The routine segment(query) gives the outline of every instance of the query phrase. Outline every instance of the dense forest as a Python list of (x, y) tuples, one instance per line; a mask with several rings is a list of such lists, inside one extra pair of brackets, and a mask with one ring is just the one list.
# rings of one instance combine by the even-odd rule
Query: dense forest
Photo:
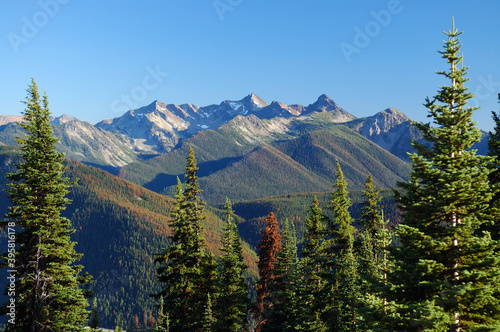
[[(1, 225), (7, 234), (1, 264), (8, 280), (3, 299), (4, 328), (9, 331), (82, 331), (84, 327), (117, 326), (117, 330), (141, 331), (500, 331), (500, 221), (499, 196), (500, 115), (492, 113), (496, 126), (488, 141), (489, 156), (480, 156), (471, 148), (482, 136), (472, 121), (473, 107), (466, 107), (471, 95), (465, 86), (467, 69), (463, 64), (458, 29), (451, 27), (441, 53), (450, 68), (439, 73), (451, 82), (425, 101), (432, 123), (414, 123), (427, 143), (412, 142), (416, 152), (410, 156), (411, 168), (409, 180), (393, 179), (398, 184), (394, 192), (376, 187), (374, 177), (392, 183), (380, 173), (364, 178), (354, 162), (342, 164), (333, 156), (301, 151), (301, 140), (256, 149), (237, 179), (225, 173), (217, 180), (233, 190), (240, 182), (254, 185), (255, 192), (222, 199), (221, 186), (198, 179), (204, 171), (191, 145), (179, 150), (187, 154), (186, 165), (167, 165), (178, 175), (156, 190), (175, 194), (172, 199), (80, 163), (66, 160), (55, 148), (57, 142), (50, 124), (47, 95), (40, 96), (34, 79), (29, 86), (22, 127), (28, 134), (17, 141), (21, 150), (1, 147), (2, 168), (9, 171), (0, 184), (7, 186), (7, 197), (0, 196), (1, 204), (9, 207)], [(271, 173), (247, 171), (278, 163), (293, 168), (293, 160), (300, 160), (302, 166), (294, 169), (298, 176), (289, 185), (309, 182), (308, 192), (273, 197), (274, 188), (259, 188), (258, 181)], [(340, 126), (332, 130), (308, 133), (303, 137), (340, 154), (350, 155), (351, 160), (368, 159), (376, 173), (385, 168), (376, 167), (382, 157), (375, 159), (354, 148), (346, 138), (352, 129)], [(307, 170), (318, 170), (334, 179), (333, 191), (325, 192), (322, 178), (309, 176)], [(364, 190), (350, 192), (344, 171), (349, 170), (356, 185), (363, 183)], [(209, 207), (202, 198), (203, 191), (215, 190)], [(287, 168), (275, 180), (277, 185), (286, 179)], [(403, 174), (405, 168), (395, 163), (394, 174)], [(224, 163), (234, 162), (231, 150)], [(245, 199), (259, 194), (266, 199)], [(139, 171), (132, 176), (147, 178)], [(216, 170), (218, 164), (204, 165)]]

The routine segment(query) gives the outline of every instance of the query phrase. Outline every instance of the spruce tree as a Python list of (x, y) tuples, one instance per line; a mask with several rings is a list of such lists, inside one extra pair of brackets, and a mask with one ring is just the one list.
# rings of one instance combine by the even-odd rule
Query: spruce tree
[(204, 208), (205, 204), (200, 197), (202, 191), (199, 187), (198, 180), (196, 173), (198, 169), (193, 149), (190, 146), (186, 169), (186, 187), (183, 191), (179, 178), (177, 183), (176, 196), (176, 204), (171, 212), (172, 222), (171, 220), (172, 233), (170, 237), (171, 245), (158, 255), (155, 262), (160, 263), (157, 269), (157, 277), (163, 288), (155, 297), (163, 296), (165, 304), (165, 316), (169, 316), (169, 325), (170, 331), (196, 331), (202, 328), (201, 320), (207, 307), (207, 299), (206, 294), (217, 294), (216, 286), (217, 266), (213, 254), (206, 251), (206, 245), (203, 233)]
[(87, 301), (80, 286), (84, 279), (80, 274), (83, 266), (73, 264), (83, 256), (74, 250), (75, 242), (71, 241), (70, 236), (73, 232), (70, 221), (59, 215), (71, 201), (65, 197), (73, 183), (63, 176), (65, 166), (63, 166), (64, 154), (57, 152), (55, 146), (58, 140), (53, 136), (47, 95), (40, 97), (36, 83), (33, 79), (27, 90), (26, 108), (23, 113), (25, 123), (18, 124), (27, 132), (26, 137), (16, 140), (22, 149), (22, 162), (16, 166), (18, 172), (7, 174), (7, 178), (12, 181), (9, 185), (8, 195), (12, 204), (1, 226), (8, 230), (9, 238), (15, 245), (15, 256), (4, 253), (5, 265), (15, 279), (15, 293), (3, 307), (4, 312), (13, 312), (7, 306), (15, 299), (15, 317), (9, 316), (15, 324), (8, 324), (8, 331), (72, 331), (83, 330), (83, 326), (88, 320)]
[(222, 257), (220, 261), (219, 294), (216, 305), (216, 326), (215, 330), (220, 331), (236, 331), (245, 330), (248, 326), (247, 317), (247, 313), (249, 305), (249, 297), (248, 288), (243, 274), (247, 267), (244, 263), (243, 256), (241, 239), (237, 229), (237, 225), (233, 222), (231, 201), (226, 197), (225, 209), (226, 213), (226, 223), (223, 230), (222, 250)]
[(370, 174), (365, 184), (365, 189), (362, 193), (364, 199), (361, 204), (362, 205), (359, 223), (361, 227), (356, 242), (356, 247), (359, 264), (358, 269), (361, 300), (360, 308), (363, 318), (359, 323), (361, 330), (367, 330), (371, 328), (385, 316), (387, 304), (385, 299), (379, 295), (387, 283), (387, 253), (391, 238), (391, 233), (387, 228), (387, 223), (384, 219), (379, 197), (380, 189), (376, 189), (373, 182), (373, 178)]
[(313, 331), (326, 331), (326, 324), (322, 321), (321, 316), (325, 309), (323, 301), (320, 300), (320, 296), (326, 285), (326, 281), (323, 277), (323, 273), (327, 259), (322, 248), (325, 238), (325, 227), (324, 223), (326, 217), (323, 213), (319, 203), (318, 198), (314, 196), (313, 201), (310, 207), (305, 223), (306, 228), (302, 245), (302, 250), (301, 254), (302, 258), (300, 268), (301, 268), (303, 281), (298, 290), (299, 302), (302, 309), (300, 313), (301, 315), (299, 319), (304, 330)]
[(296, 241), (290, 229), (288, 219), (286, 219), (282, 232), (282, 248), (273, 267), (273, 282), (269, 284), (268, 288), (269, 294), (264, 300), (265, 303), (263, 315), (266, 323), (261, 326), (261, 331), (283, 331), (288, 330), (291, 326), (296, 325), (297, 321), (293, 315), (297, 315), (296, 305), (298, 299), (297, 295), (298, 281), (298, 262)]
[(430, 330), (435, 331), (496, 331), (500, 328), (499, 273), (499, 258), (495, 250), (498, 246), (489, 233), (479, 231), (481, 226), (498, 220), (498, 210), (489, 206), (495, 192), (488, 181), (490, 157), (476, 155), (476, 151), (470, 149), (482, 136), (470, 117), (476, 108), (466, 107), (468, 101), (472, 96), (464, 85), (467, 68), (462, 65), (461, 45), (458, 38), (460, 34), (453, 25), (452, 30), (445, 32), (448, 38), (441, 53), (449, 65), (449, 70), (437, 73), (452, 81), (450, 85), (441, 87), (433, 99), (426, 98), (426, 106), (434, 124), (415, 123), (425, 139), (431, 143), (430, 147), (413, 143), (418, 152), (411, 156), (413, 169), (408, 182), (398, 184), (402, 190), (396, 195), (399, 206), (404, 212), (404, 223), (395, 230), (401, 245), (394, 250), (395, 271), (389, 275), (393, 290), (390, 294), (397, 308), (391, 328), (412, 331)]
[(328, 271), (332, 275), (328, 278), (331, 285), (330, 292), (330, 296), (333, 300), (333, 304), (329, 309), (325, 318), (329, 325), (330, 330), (337, 331), (357, 331), (357, 310), (359, 303), (358, 276), (357, 271), (357, 261), (354, 251), (354, 236), (355, 230), (349, 210), (351, 206), (351, 202), (348, 196), (347, 183), (344, 177), (340, 164), (337, 162), (337, 168), (335, 188), (330, 204), (328, 207), (333, 213), (333, 218), (328, 220), (327, 233), (330, 237), (325, 243), (325, 248), (330, 256), (330, 267)]
[[(493, 167), (494, 171), (491, 172), (489, 177), (491, 182), (495, 184), (500, 183), (500, 170), (499, 172), (500, 164), (500, 159), (499, 161), (500, 155), (500, 114), (496, 113), (497, 112), (492, 111), (492, 116), (494, 123), (494, 132), (489, 131), (488, 144), (488, 155), (491, 156), (496, 157)], [(500, 101), (500, 94), (498, 94), (499, 103)]]
[(97, 329), (99, 325), (100, 321), (100, 320), (97, 309), (97, 300), (95, 297), (92, 306), (92, 308), (89, 319), (89, 327), (92, 329)]
[[(491, 162), (491, 166), (492, 171), (489, 175), (489, 180), (492, 185), (500, 185), (500, 114), (496, 113), (492, 111), (492, 117), (494, 121), (494, 132), (489, 132), (488, 143), (488, 155), (496, 158)], [(493, 225), (485, 225), (482, 229), (487, 229), (491, 234), (492, 238), (496, 240), (500, 240), (500, 221), (497, 220)], [(498, 208), (500, 201), (500, 194), (496, 193), (492, 200), (491, 205)], [(500, 94), (498, 94), (498, 98), (500, 102)]]
[(277, 261), (279, 253), (282, 248), (282, 241), (277, 220), (273, 212), (270, 212), (268, 218), (264, 219), (267, 225), (261, 237), (260, 243), (257, 247), (258, 251), (258, 259), (259, 279), (257, 283), (257, 302), (256, 306), (257, 320), (257, 331), (261, 330), (262, 326), (266, 323), (264, 318), (263, 313), (269, 303), (264, 300), (269, 294), (269, 287), (274, 282), (275, 274), (274, 268)]

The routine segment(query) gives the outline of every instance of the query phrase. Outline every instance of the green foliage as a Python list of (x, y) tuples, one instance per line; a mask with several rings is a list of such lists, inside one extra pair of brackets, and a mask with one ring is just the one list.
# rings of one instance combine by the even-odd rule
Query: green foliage
[(100, 320), (99, 315), (97, 309), (97, 300), (98, 299), (94, 298), (91, 313), (90, 311), (89, 323), (89, 327), (93, 329), (96, 329), (99, 325), (100, 324)]
[(499, 218), (498, 210), (489, 206), (495, 192), (489, 184), (488, 177), (492, 158), (477, 155), (470, 147), (482, 137), (471, 118), (474, 108), (465, 106), (472, 96), (464, 85), (467, 67), (463, 67), (460, 51), (461, 45), (457, 37), (461, 34), (454, 28), (446, 33), (448, 38), (441, 53), (451, 68), (448, 72), (438, 72), (451, 81), (451, 85), (441, 87), (433, 100), (427, 99), (426, 105), (435, 125), (416, 123), (426, 140), (432, 143), (431, 147), (414, 143), (418, 153), (411, 156), (413, 168), (409, 182), (400, 184), (402, 191), (397, 196), (400, 207), (404, 212), (404, 223), (396, 230), (401, 246), (394, 249), (395, 271), (388, 276), (393, 292), (388, 294), (396, 309), (391, 327), (394, 331), (404, 325), (407, 331), (431, 330), (435, 331), (484, 330), (498, 330), (500, 318), (500, 299), (499, 295), (500, 261), (497, 252), (498, 245), (487, 232), (478, 232), (482, 225), (492, 223)]
[(160, 263), (157, 269), (157, 277), (162, 286), (162, 290), (154, 295), (163, 297), (165, 302), (165, 310), (168, 314), (171, 331), (196, 331), (207, 327), (202, 325), (207, 321), (200, 320), (211, 308), (206, 301), (211, 299), (204, 296), (207, 294), (217, 294), (215, 282), (216, 274), (216, 266), (213, 254), (206, 251), (205, 240), (202, 233), (203, 229), (202, 221), (206, 219), (204, 212), (204, 203), (199, 196), (201, 192), (196, 175), (198, 169), (194, 153), (190, 147), (186, 168), (186, 187), (184, 191), (179, 180), (177, 186), (176, 195), (177, 203), (171, 214), (172, 219), (171, 224), (173, 233), (170, 237), (171, 245), (164, 249), (162, 253), (157, 256), (155, 262)]
[[(12, 181), (9, 185), (8, 194), (12, 205), (1, 224), (2, 228), (7, 228), (13, 236), (9, 238), (15, 246), (3, 255), (3, 267), (9, 269), (15, 277), (15, 293), (9, 296), (15, 300), (15, 311), (6, 330), (18, 331), (83, 330), (83, 326), (87, 321), (88, 313), (85, 309), (88, 305), (80, 285), (89, 279), (80, 275), (83, 266), (73, 264), (82, 257), (74, 249), (75, 243), (71, 241), (70, 236), (73, 232), (69, 219), (62, 217), (61, 213), (71, 201), (65, 197), (73, 183), (63, 176), (64, 168), (63, 164), (64, 156), (55, 150), (56, 139), (53, 135), (47, 96), (40, 97), (36, 83), (33, 79), (27, 90), (26, 108), (23, 112), (25, 123), (20, 124), (28, 135), (17, 140), (22, 150), (22, 162), (15, 165), (17, 172), (7, 174), (7, 178)], [(7, 308), (9, 301), (1, 308), (5, 312), (13, 312)]]
[[(488, 155), (496, 158), (491, 163), (492, 172), (489, 175), (489, 179), (491, 184), (496, 185), (500, 185), (500, 119), (499, 114), (492, 111), (492, 117), (495, 124), (494, 128), (494, 132), (489, 132), (488, 143)], [(486, 226), (482, 228), (489, 230), (491, 234), (492, 238), (496, 240), (500, 240), (500, 224), (497, 220), (494, 225)], [(500, 194), (496, 193), (492, 201), (495, 206), (498, 206), (499, 202), (499, 198)], [(500, 94), (498, 94), (498, 98), (500, 102)]]
[(302, 283), (298, 289), (299, 297), (299, 305), (302, 311), (298, 319), (301, 326), (307, 327), (311, 330), (321, 331), (326, 329), (325, 323), (322, 321), (321, 316), (325, 311), (325, 307), (320, 298), (325, 289), (327, 282), (323, 277), (328, 258), (322, 247), (325, 239), (326, 231), (325, 225), (326, 217), (323, 213), (319, 203), (318, 199), (315, 195), (308, 213), (305, 223), (306, 227), (301, 255), (303, 258), (300, 265), (303, 279)]
[(366, 182), (366, 186), (363, 192), (364, 201), (362, 203), (360, 222), (361, 228), (356, 241), (356, 248), (359, 259), (359, 264), (358, 271), (360, 278), (360, 293), (361, 297), (360, 310), (362, 313), (363, 319), (358, 322), (360, 329), (368, 330), (376, 327), (386, 314), (387, 310), (386, 300), (379, 295), (387, 284), (387, 272), (388, 266), (387, 255), (388, 247), (391, 241), (392, 233), (387, 227), (387, 223), (384, 219), (383, 212), (379, 204), (381, 198), (379, 197), (380, 189), (376, 189), (373, 183), (373, 179), (370, 175)]
[(247, 317), (249, 306), (249, 295), (247, 283), (244, 277), (244, 273), (247, 268), (244, 262), (242, 243), (238, 230), (232, 216), (233, 213), (230, 200), (226, 198), (226, 203), (225, 207), (226, 215), (226, 223), (224, 229), (221, 252), (223, 253), (220, 262), (219, 292), (216, 304), (216, 321), (215, 330), (220, 331), (235, 331), (246, 330), (248, 327)]
[(351, 331), (357, 331), (357, 309), (359, 305), (359, 290), (358, 285), (357, 262), (354, 251), (354, 237), (355, 229), (353, 225), (353, 220), (349, 212), (351, 202), (348, 196), (347, 184), (344, 177), (340, 164), (337, 164), (336, 184), (329, 207), (335, 216), (331, 219), (327, 219), (327, 230), (326, 228), (327, 239), (323, 244), (323, 249), (329, 260), (325, 267), (328, 269), (325, 274), (331, 285), (329, 289), (328, 296), (332, 298), (333, 302), (326, 312), (325, 319), (328, 323), (330, 330)]

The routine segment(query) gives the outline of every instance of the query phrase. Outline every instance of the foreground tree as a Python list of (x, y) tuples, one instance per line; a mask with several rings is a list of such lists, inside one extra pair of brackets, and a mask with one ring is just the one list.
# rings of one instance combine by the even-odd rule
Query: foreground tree
[(203, 235), (204, 203), (199, 196), (202, 191), (199, 187), (198, 180), (196, 173), (198, 169), (193, 149), (190, 146), (186, 169), (186, 189), (183, 190), (179, 178), (176, 193), (176, 204), (171, 213), (172, 220), (171, 225), (172, 229), (171, 244), (154, 261), (160, 264), (157, 270), (157, 278), (164, 288), (154, 297), (163, 297), (165, 311), (163, 315), (169, 318), (168, 323), (170, 331), (197, 331), (202, 329), (205, 322), (201, 320), (209, 306), (207, 294), (217, 294), (215, 284), (217, 267), (212, 253), (206, 251), (206, 245)]
[(244, 273), (247, 268), (243, 259), (242, 242), (238, 232), (237, 225), (233, 222), (231, 201), (226, 198), (225, 210), (226, 212), (226, 223), (224, 227), (223, 234), (222, 246), (221, 250), (223, 254), (220, 263), (219, 294), (216, 305), (216, 324), (214, 330), (219, 331), (235, 331), (246, 330), (248, 326), (247, 316), (249, 305), (249, 296), (248, 287), (245, 281)]
[(258, 318), (257, 319), (257, 331), (260, 331), (262, 326), (266, 323), (264, 318), (262, 315), (268, 304), (264, 299), (269, 296), (269, 286), (274, 282), (275, 274), (275, 265), (278, 260), (278, 256), (282, 248), (282, 241), (277, 220), (273, 212), (270, 212), (268, 218), (265, 219), (267, 226), (261, 238), (259, 245), (257, 246), (259, 259), (258, 263), (259, 275), (259, 280), (257, 284), (257, 299), (256, 310)]
[(359, 323), (361, 330), (368, 330), (374, 328), (386, 313), (386, 300), (378, 295), (385, 287), (387, 283), (387, 248), (390, 243), (391, 233), (387, 228), (387, 223), (384, 219), (379, 197), (380, 189), (376, 189), (372, 178), (371, 173), (365, 183), (365, 190), (361, 193), (364, 199), (361, 203), (361, 215), (359, 220), (360, 228), (359, 234), (356, 241), (356, 247), (359, 264), (358, 269), (361, 301), (360, 306), (360, 310), (363, 319)]
[(441, 53), (450, 66), (449, 71), (439, 73), (451, 81), (450, 86), (443, 86), (432, 100), (427, 99), (426, 105), (435, 125), (416, 123), (426, 140), (432, 143), (431, 147), (413, 143), (418, 152), (411, 156), (413, 168), (409, 182), (399, 184), (402, 191), (396, 194), (399, 205), (404, 212), (404, 223), (395, 231), (401, 244), (394, 252), (396, 270), (389, 275), (393, 286), (392, 299), (398, 309), (390, 327), (391, 330), (421, 331), (425, 330), (440, 331), (497, 331), (500, 327), (499, 274), (499, 258), (495, 251), (497, 245), (488, 232), (479, 232), (480, 226), (498, 220), (498, 211), (489, 205), (495, 193), (488, 180), (492, 158), (478, 155), (470, 147), (479, 140), (481, 135), (471, 119), (474, 108), (466, 107), (467, 101), (472, 96), (464, 86), (466, 69), (461, 63), (459, 33), (454, 26), (446, 34), (448, 38)]
[(27, 90), (26, 108), (23, 113), (25, 122), (19, 124), (27, 133), (25, 137), (17, 140), (22, 149), (22, 162), (16, 166), (18, 172), (8, 174), (7, 178), (13, 182), (9, 185), (8, 194), (12, 205), (1, 226), (8, 229), (9, 237), (17, 246), (8, 253), (4, 254), (5, 265), (15, 278), (15, 293), (3, 307), (4, 312), (13, 313), (8, 306), (15, 299), (15, 316), (7, 315), (12, 319), (7, 328), (12, 331), (72, 331), (83, 330), (83, 326), (87, 321), (88, 312), (85, 308), (89, 305), (80, 286), (85, 280), (80, 275), (83, 266), (73, 264), (83, 256), (74, 251), (75, 242), (70, 241), (70, 235), (75, 231), (70, 229), (70, 220), (59, 215), (71, 201), (65, 197), (73, 183), (62, 175), (65, 169), (63, 165), (64, 155), (55, 150), (56, 139), (50, 124), (50, 115), (47, 96), (40, 97), (36, 83), (33, 79)]
[(327, 271), (331, 276), (327, 278), (331, 284), (330, 292), (330, 297), (333, 298), (333, 304), (327, 312), (328, 316), (324, 319), (328, 322), (330, 330), (335, 331), (357, 331), (357, 309), (359, 305), (359, 289), (358, 284), (357, 261), (354, 251), (354, 237), (355, 229), (353, 225), (353, 220), (350, 215), (349, 210), (351, 206), (351, 202), (348, 196), (347, 183), (344, 177), (340, 164), (337, 162), (337, 169), (335, 189), (332, 195), (331, 203), (328, 207), (333, 213), (333, 218), (328, 220), (327, 232), (330, 237), (325, 244), (325, 250), (330, 254), (331, 260), (330, 266)]
[(290, 330), (300, 324), (298, 320), (299, 313), (302, 308), (297, 308), (298, 299), (299, 277), (298, 261), (296, 239), (290, 228), (290, 225), (287, 218), (283, 227), (282, 234), (282, 248), (278, 255), (277, 260), (273, 268), (274, 279), (268, 286), (269, 294), (264, 300), (266, 304), (263, 314), (266, 323), (261, 326), (261, 331), (285, 331)]
[[(496, 113), (497, 112), (492, 111), (492, 117), (494, 121), (494, 132), (489, 132), (488, 143), (488, 155), (496, 158), (493, 164), (493, 170), (489, 176), (491, 182), (495, 184), (499, 184), (500, 182), (500, 122), (500, 114)], [(499, 103), (500, 101), (500, 94), (498, 94)]]
[(301, 269), (304, 280), (299, 290), (299, 302), (302, 309), (300, 313), (300, 324), (304, 330), (315, 331), (327, 331), (326, 325), (320, 317), (325, 310), (324, 303), (320, 300), (320, 296), (327, 284), (326, 280), (323, 277), (327, 257), (322, 249), (325, 238), (325, 227), (324, 223), (326, 217), (323, 213), (319, 203), (318, 199), (315, 195), (308, 213), (305, 223), (306, 229), (305, 231), (301, 254), (303, 258), (301, 261)]
[[(494, 132), (489, 132), (488, 143), (488, 155), (496, 158), (491, 163), (492, 172), (489, 175), (490, 183), (496, 185), (500, 185), (500, 114), (496, 113), (492, 111), (492, 117), (494, 121)], [(494, 225), (487, 225), (483, 228), (488, 230), (491, 234), (493, 239), (500, 240), (500, 221), (496, 220)], [(500, 193), (496, 193), (492, 201), (492, 206), (498, 207), (500, 203)], [(498, 94), (499, 103), (500, 101), (500, 94)]]

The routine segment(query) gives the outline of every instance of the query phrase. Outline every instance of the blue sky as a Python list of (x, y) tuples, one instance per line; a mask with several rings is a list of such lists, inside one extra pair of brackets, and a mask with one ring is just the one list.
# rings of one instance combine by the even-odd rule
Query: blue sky
[(145, 1), (109, 0), (42, 0), (38, 1), (1, 1), (0, 10), (0, 114), (20, 114), (31, 76), (48, 95), (53, 115), (69, 114), (92, 123), (119, 116), (129, 109), (146, 105), (155, 100), (174, 104), (191, 103), (200, 106), (219, 103), (224, 100), (238, 100), (252, 92), (269, 102), (276, 100), (286, 104), (311, 104), (323, 92), (356, 117), (372, 115), (388, 107), (398, 108), (414, 120), (428, 122), (423, 104), (426, 97), (432, 97), (446, 81), (434, 72), (448, 68), (440, 54), (445, 36), (442, 32), (451, 28), (451, 16), (455, 17), (456, 27), (464, 32), (461, 38), (466, 66), (470, 66), (467, 87), (478, 96), (471, 104), (483, 107), (473, 115), (480, 129), (492, 130), (491, 111), (500, 111), (497, 96), (500, 91), (500, 1), (469, 1), (377, 0), (355, 1), (321, 0), (151, 0)]

